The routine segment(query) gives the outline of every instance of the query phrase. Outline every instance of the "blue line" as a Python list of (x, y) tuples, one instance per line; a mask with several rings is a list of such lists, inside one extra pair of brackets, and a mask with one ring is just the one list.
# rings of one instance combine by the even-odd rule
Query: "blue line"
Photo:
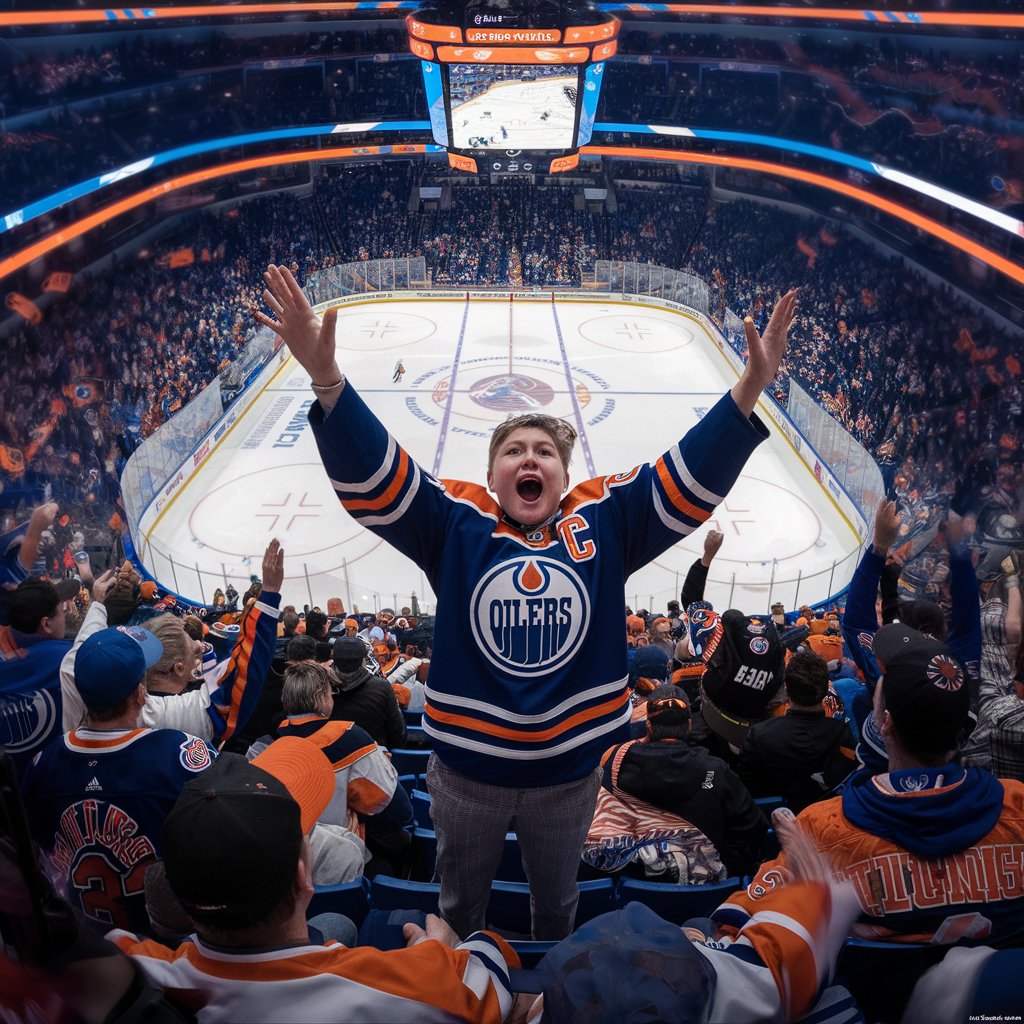
[(594, 463), (584, 425), (582, 414), (570, 369), (559, 320), (555, 301), (551, 301), (551, 309), (554, 320), (558, 342), (569, 391), (571, 395), (573, 408), (580, 440), (587, 468), (588, 478), (593, 478), (596, 474)]
[(456, 377), (463, 344), (468, 317), (469, 307), (469, 298), (467, 294), (463, 318), (452, 367), (452, 372), (449, 384), (449, 393), (442, 420), (438, 442), (433, 465), (432, 474), (435, 478), (438, 477), (454, 398)]

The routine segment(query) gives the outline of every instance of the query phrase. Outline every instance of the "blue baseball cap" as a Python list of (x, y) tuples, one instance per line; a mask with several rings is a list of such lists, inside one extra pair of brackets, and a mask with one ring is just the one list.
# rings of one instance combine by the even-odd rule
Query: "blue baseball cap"
[(76, 652), (74, 663), (74, 675), (76, 687), (87, 708), (111, 708), (132, 693), (143, 680), (147, 670), (158, 662), (163, 654), (163, 644), (153, 633), (138, 626), (120, 626), (103, 629), (89, 637)]

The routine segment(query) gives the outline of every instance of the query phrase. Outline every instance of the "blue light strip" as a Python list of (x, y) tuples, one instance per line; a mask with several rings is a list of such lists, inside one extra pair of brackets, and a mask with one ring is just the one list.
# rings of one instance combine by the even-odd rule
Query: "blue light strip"
[(97, 191), (111, 184), (174, 161), (209, 152), (244, 145), (286, 139), (326, 136), (374, 131), (385, 132), (428, 129), (431, 125), (426, 121), (392, 121), (381, 123), (373, 122), (311, 126), (222, 137), (172, 149), (142, 159), (47, 196), (0, 218), (0, 234), (84, 196)]
[[(986, 205), (925, 180), (851, 154), (795, 140), (753, 133), (724, 131), (668, 125), (605, 122), (594, 125), (594, 130), (611, 133), (677, 137), (745, 144), (801, 153), (887, 180), (932, 199), (936, 199), (1018, 237), (1024, 237), (1024, 222)], [(318, 137), (369, 132), (428, 131), (431, 127), (430, 121), (391, 121), (319, 125), (222, 137), (165, 151), (87, 180), (29, 204), (0, 218), (0, 234), (83, 196), (97, 191), (111, 184), (174, 161), (221, 149), (285, 139)]]
[(820, 159), (850, 167), (867, 174), (890, 181), (928, 198), (935, 199), (1019, 237), (1024, 237), (1024, 222), (991, 207), (928, 181), (889, 167), (843, 152), (795, 140), (744, 132), (734, 132), (651, 124), (597, 123), (594, 130), (607, 132), (691, 138), (704, 140), (732, 142), (806, 154)]

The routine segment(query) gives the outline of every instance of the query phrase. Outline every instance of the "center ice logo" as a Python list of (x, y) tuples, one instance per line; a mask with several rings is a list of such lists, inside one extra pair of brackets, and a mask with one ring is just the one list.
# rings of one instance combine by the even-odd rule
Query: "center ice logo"
[(473, 383), (468, 391), (473, 402), (486, 408), (497, 411), (522, 411), (538, 409), (551, 403), (554, 398), (554, 391), (549, 385), (533, 377), (522, 374), (504, 374), (486, 377)]
[(581, 580), (571, 568), (551, 559), (533, 555), (524, 555), (504, 562), (490, 569), (475, 588), (470, 605), (470, 620), (475, 641), (486, 658), (499, 669), (516, 676), (533, 676), (553, 671), (565, 665), (577, 652), (589, 624), (591, 603)]

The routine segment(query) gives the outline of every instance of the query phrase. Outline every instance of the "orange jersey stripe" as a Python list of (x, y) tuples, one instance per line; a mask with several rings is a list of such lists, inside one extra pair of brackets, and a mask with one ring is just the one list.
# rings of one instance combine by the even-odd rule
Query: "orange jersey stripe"
[(227, 710), (226, 727), (220, 742), (225, 743), (232, 738), (237, 727), (241, 702), (248, 685), (247, 675), (251, 653), (255, 641), (256, 625), (261, 614), (253, 603), (243, 616), (241, 633), (233, 651), (224, 676), (229, 676), (234, 669), (237, 673), (231, 691), (231, 702)]
[(397, 496), (409, 476), (410, 459), (404, 448), (400, 448), (400, 459), (394, 478), (389, 486), (377, 499), (353, 500), (340, 499), (343, 506), (348, 512), (379, 510), (391, 504)]
[(500, 507), (483, 486), (465, 481), (451, 480), (443, 480), (442, 482), (449, 496), (470, 503), (483, 513), (500, 519), (502, 513)]
[(359, 778), (350, 780), (347, 786), (347, 800), (349, 808), (357, 812), (369, 815), (377, 814), (389, 804), (392, 795), (384, 791), (368, 779)]
[(109, 739), (88, 739), (80, 736), (77, 729), (70, 732), (69, 738), (74, 744), (78, 748), (104, 749), (119, 746), (147, 731), (147, 728), (139, 728), (113, 737)]
[(543, 742), (556, 737), (579, 725), (612, 713), (621, 708), (629, 700), (627, 692), (595, 707), (577, 713), (559, 724), (538, 732), (511, 729), (464, 716), (441, 711), (431, 705), (427, 707), (426, 714), (433, 720), (473, 730), (500, 738), (528, 742)]
[(583, 504), (599, 501), (607, 495), (607, 490), (605, 478), (594, 478), (578, 485), (570, 491), (562, 505), (562, 517), (569, 515)]
[(676, 510), (690, 518), (702, 523), (710, 517), (711, 512), (697, 506), (685, 498), (672, 478), (663, 457), (657, 460), (656, 469), (663, 486), (669, 498)]

